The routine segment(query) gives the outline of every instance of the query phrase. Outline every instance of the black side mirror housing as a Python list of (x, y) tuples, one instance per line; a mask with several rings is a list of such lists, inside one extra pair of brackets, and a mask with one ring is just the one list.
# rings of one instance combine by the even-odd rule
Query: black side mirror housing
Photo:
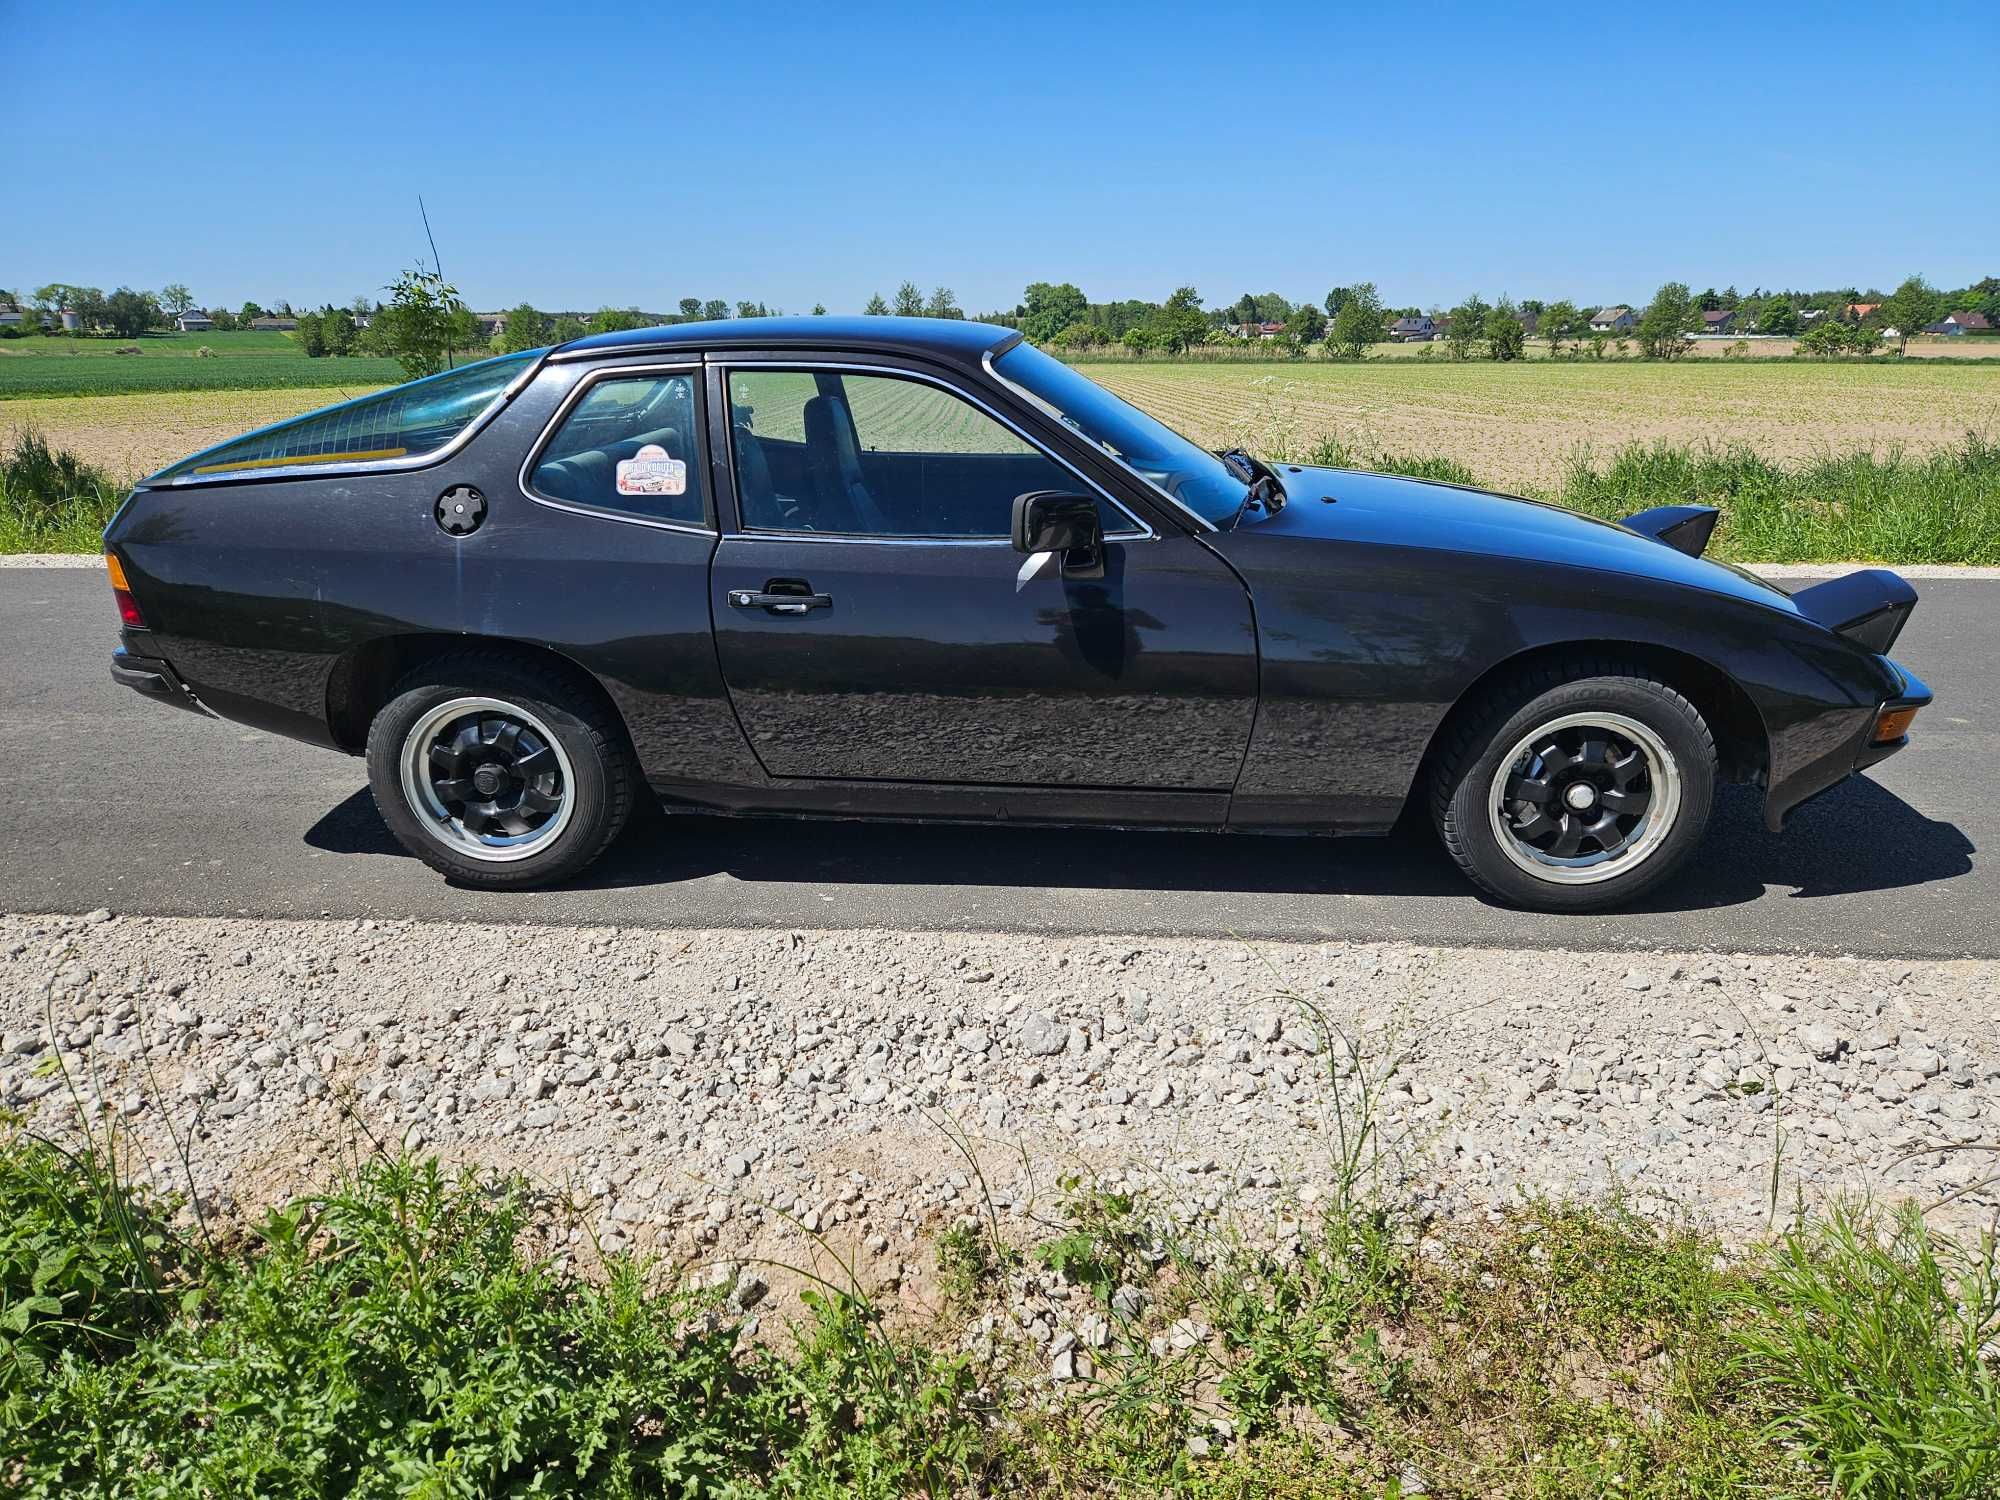
[(1012, 544), (1015, 551), (1027, 554), (1057, 552), (1063, 555), (1062, 573), (1065, 578), (1099, 579), (1104, 575), (1104, 551), (1102, 523), (1097, 503), (1093, 497), (1056, 491), (1031, 491), (1015, 497), (1012, 514)]

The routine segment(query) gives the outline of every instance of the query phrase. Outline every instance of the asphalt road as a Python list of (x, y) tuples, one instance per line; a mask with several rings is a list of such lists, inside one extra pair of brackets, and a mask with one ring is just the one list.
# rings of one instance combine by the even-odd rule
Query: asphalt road
[(1978, 854), (2000, 840), (2000, 581), (1931, 581), (1898, 650), (1940, 695), (1919, 721), (1912, 749), (1801, 810), (1784, 836), (1764, 833), (1753, 794), (1728, 788), (1699, 864), (1635, 911), (1563, 919), (1508, 911), (1478, 899), (1415, 821), (1389, 839), (1336, 841), (1166, 834), (939, 828), (698, 818), (648, 819), (579, 882), (557, 890), (505, 896), (455, 890), (393, 844), (375, 813), (361, 762), (157, 706), (110, 682), (106, 666), (117, 622), (101, 572), (0, 568), (0, 911), (127, 911), (162, 915), (369, 916), (632, 925), (860, 926), (1200, 934), (1614, 949), (1693, 948), (1915, 956), (2000, 956), (2000, 864)]

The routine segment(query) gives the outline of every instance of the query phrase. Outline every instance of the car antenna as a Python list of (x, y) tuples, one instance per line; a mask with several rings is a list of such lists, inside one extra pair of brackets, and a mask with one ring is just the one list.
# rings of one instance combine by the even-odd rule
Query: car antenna
[[(419, 193), (419, 202), (420, 212), (433, 258), (433, 270), (443, 284), (441, 262), (422, 196)], [(447, 337), (447, 370), (454, 368), (452, 341), (448, 324)]]

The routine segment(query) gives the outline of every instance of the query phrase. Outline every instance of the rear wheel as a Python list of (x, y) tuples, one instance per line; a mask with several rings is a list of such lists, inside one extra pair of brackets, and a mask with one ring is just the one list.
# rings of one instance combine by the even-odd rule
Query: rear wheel
[(633, 806), (637, 778), (622, 729), (610, 712), (558, 672), (497, 654), (470, 652), (440, 658), (407, 677), (370, 725), (367, 754), (371, 787), (386, 824), (408, 850), (457, 882), (485, 888), (525, 888), (560, 880), (588, 866), (621, 831)]
[(1549, 911), (1587, 911), (1622, 905), (1672, 875), (1703, 837), (1714, 796), (1716, 754), (1711, 733), (1698, 710), (1672, 686), (1634, 669), (1596, 663), (1567, 672), (1551, 668), (1493, 695), (1461, 720), (1444, 749), (1433, 788), (1435, 817), (1447, 849), (1466, 874), (1489, 893), (1513, 905)]

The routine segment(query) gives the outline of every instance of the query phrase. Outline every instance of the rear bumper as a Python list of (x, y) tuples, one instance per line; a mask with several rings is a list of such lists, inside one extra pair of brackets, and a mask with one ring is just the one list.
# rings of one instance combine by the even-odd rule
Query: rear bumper
[(121, 647), (113, 652), (111, 663), (111, 675), (114, 681), (149, 698), (205, 716), (213, 716), (194, 696), (169, 663), (162, 659), (134, 655)]
[(1920, 678), (1886, 656), (1881, 659), (1892, 669), (1900, 683), (1898, 690), (1886, 697), (1867, 718), (1855, 739), (1814, 766), (1815, 775), (1795, 778), (1785, 784), (1783, 797), (1774, 793), (1766, 799), (1766, 826), (1773, 832), (1781, 831), (1787, 818), (1795, 809), (1845, 781), (1848, 776), (1878, 764), (1907, 746), (1910, 737), (1906, 734), (1890, 741), (1874, 741), (1874, 727), (1882, 713), (1903, 708), (1921, 709), (1933, 701), (1932, 691)]

